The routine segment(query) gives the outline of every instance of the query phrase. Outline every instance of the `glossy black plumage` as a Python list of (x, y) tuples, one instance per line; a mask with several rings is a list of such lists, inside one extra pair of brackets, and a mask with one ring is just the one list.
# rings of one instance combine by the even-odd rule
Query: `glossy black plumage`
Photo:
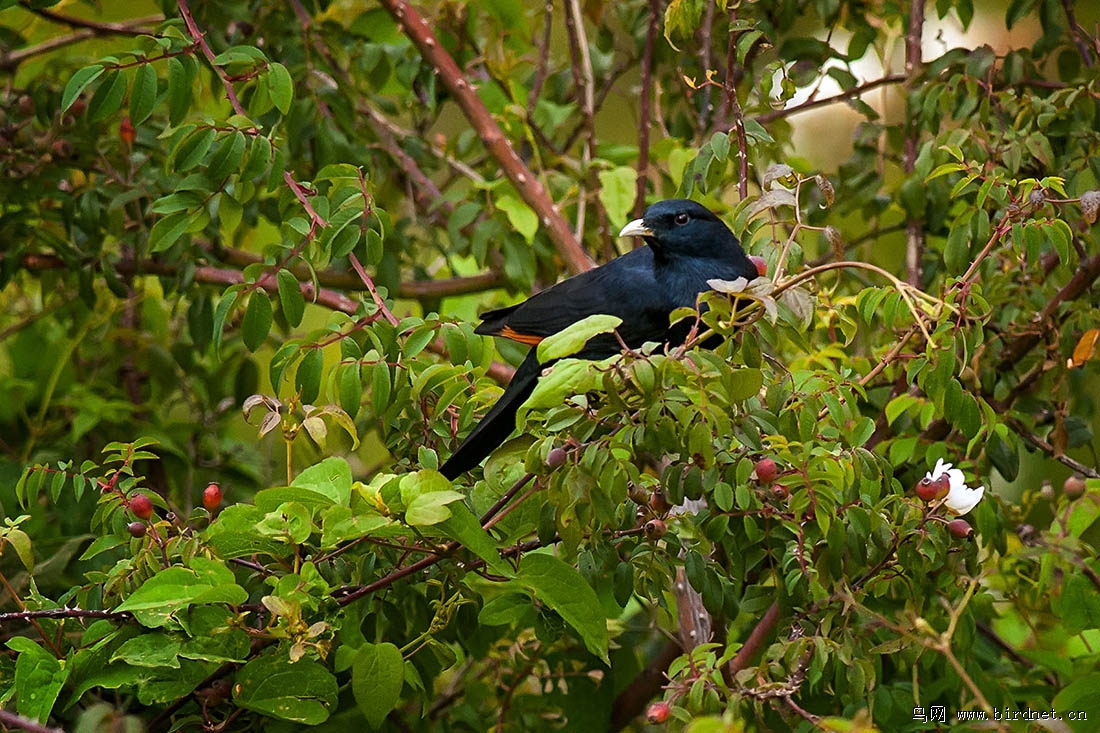
[[(641, 219), (626, 225), (620, 236), (642, 236), (647, 246), (638, 248), (604, 265), (561, 282), (516, 305), (486, 312), (475, 332), (506, 337), (534, 346), (541, 340), (592, 314), (616, 315), (624, 321), (617, 330), (624, 343), (633, 348), (651, 340), (682, 344), (688, 327), (684, 324), (670, 330), (669, 316), (678, 307), (694, 307), (698, 294), (709, 289), (708, 279), (756, 278), (757, 271), (725, 224), (704, 206), (688, 200), (674, 199), (652, 204)], [(451, 479), (480, 463), (515, 430), (515, 412), (533, 390), (544, 365), (538, 364), (533, 347), (499, 400), (439, 470)], [(618, 353), (622, 346), (612, 333), (594, 337), (575, 357), (599, 360)]]

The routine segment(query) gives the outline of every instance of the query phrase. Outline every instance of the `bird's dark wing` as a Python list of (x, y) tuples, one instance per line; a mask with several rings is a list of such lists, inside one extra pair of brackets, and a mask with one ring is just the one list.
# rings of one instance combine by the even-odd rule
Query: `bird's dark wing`
[(652, 251), (648, 248), (640, 248), (597, 268), (565, 280), (514, 306), (488, 311), (482, 315), (483, 322), (475, 329), (478, 334), (503, 336), (531, 346), (590, 315), (606, 314), (620, 317), (624, 323), (620, 329), (628, 343), (659, 339), (668, 326), (669, 305), (667, 295), (658, 285), (654, 275)]

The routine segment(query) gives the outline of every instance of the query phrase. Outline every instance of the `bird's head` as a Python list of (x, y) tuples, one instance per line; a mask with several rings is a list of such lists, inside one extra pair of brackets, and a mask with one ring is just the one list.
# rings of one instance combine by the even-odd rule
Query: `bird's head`
[(665, 257), (692, 256), (722, 259), (744, 255), (737, 239), (721, 220), (707, 208), (696, 202), (684, 199), (670, 199), (655, 203), (647, 208), (642, 218), (630, 222), (621, 231), (619, 236), (639, 236), (659, 254)]

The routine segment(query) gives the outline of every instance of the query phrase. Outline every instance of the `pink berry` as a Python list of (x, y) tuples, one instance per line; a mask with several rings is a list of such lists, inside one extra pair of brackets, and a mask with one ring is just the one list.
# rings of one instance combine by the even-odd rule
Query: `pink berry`
[(770, 458), (764, 458), (757, 461), (754, 466), (754, 471), (757, 478), (761, 483), (769, 484), (776, 478), (778, 471), (776, 462)]
[(648, 708), (646, 713), (648, 722), (655, 724), (663, 723), (667, 721), (670, 715), (670, 707), (668, 703), (663, 701), (659, 701), (651, 704)]

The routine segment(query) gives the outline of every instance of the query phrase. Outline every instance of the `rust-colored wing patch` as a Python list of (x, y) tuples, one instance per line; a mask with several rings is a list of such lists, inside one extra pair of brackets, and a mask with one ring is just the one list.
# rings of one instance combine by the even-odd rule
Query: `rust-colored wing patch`
[(499, 331), (497, 335), (531, 346), (536, 346), (542, 341), (544, 337), (532, 334), (527, 334), (516, 331), (509, 326), (506, 326)]

